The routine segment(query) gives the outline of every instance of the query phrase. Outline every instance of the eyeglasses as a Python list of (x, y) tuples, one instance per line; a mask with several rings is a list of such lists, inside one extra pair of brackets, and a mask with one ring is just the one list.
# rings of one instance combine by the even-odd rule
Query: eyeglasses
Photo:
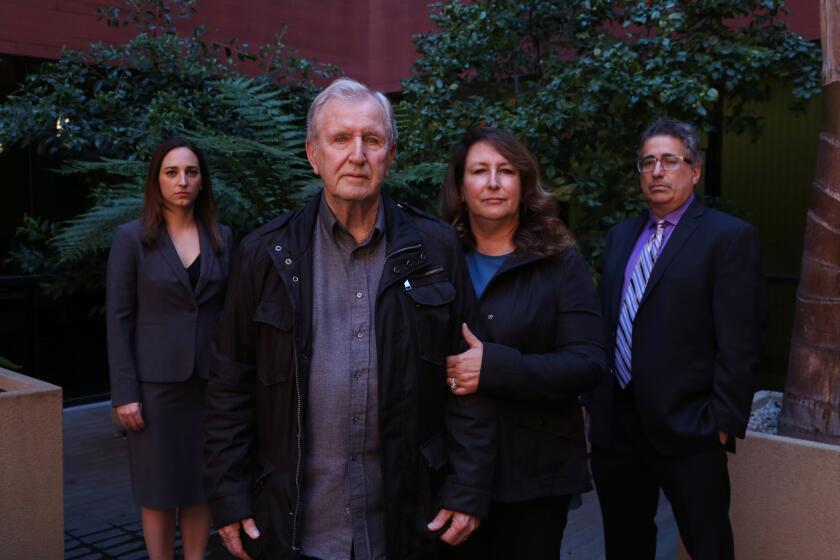
[(684, 162), (692, 166), (692, 160), (686, 157), (672, 154), (666, 154), (659, 158), (650, 156), (637, 161), (637, 168), (640, 173), (645, 173), (652, 172), (655, 168), (658, 161), (665, 171), (674, 171)]

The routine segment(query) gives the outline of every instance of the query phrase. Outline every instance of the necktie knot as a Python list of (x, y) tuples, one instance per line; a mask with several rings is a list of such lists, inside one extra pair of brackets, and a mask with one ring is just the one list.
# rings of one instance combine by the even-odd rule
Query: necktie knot
[(658, 235), (664, 232), (664, 229), (666, 222), (664, 219), (661, 219), (656, 221), (656, 231), (657, 235)]
[(655, 261), (658, 256), (661, 246), (663, 238), (664, 230), (666, 223), (664, 219), (656, 220), (655, 229), (648, 242), (648, 250), (651, 256), (652, 261)]

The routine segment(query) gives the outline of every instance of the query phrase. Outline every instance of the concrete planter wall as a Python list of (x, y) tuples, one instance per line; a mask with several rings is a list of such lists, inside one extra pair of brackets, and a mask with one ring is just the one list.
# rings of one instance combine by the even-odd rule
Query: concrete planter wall
[(59, 559), (63, 557), (63, 506), (62, 413), (62, 393), (59, 387), (0, 368), (0, 557), (7, 558)]
[[(731, 518), (735, 539), (736, 559), (741, 560), (788, 560), (793, 559), (834, 560), (840, 557), (840, 446), (836, 446), (755, 432), (748, 432), (745, 440), (737, 442), (737, 454), (728, 456), (732, 491)], [(682, 548), (677, 556), (681, 559), (689, 559)]]

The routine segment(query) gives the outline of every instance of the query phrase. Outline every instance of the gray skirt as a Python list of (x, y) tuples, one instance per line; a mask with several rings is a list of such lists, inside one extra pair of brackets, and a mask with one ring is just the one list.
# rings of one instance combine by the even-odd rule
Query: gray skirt
[(194, 374), (188, 381), (173, 383), (140, 383), (142, 412), (145, 428), (142, 432), (128, 431), (128, 449), (133, 493), (135, 501), (141, 507), (156, 509), (172, 509), (207, 503), (203, 488), (203, 434), (202, 423), (203, 419), (206, 381)]

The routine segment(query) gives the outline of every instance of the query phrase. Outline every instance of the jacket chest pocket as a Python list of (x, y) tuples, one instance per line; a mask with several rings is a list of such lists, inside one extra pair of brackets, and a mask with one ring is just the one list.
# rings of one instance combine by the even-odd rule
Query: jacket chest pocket
[(414, 304), (415, 308), (415, 323), (417, 344), (420, 357), (427, 361), (438, 365), (442, 365), (449, 350), (449, 341), (451, 312), (450, 305), (456, 296), (454, 286), (447, 280), (406, 288), (407, 294)]
[(290, 305), (281, 302), (264, 300), (259, 302), (253, 318), (257, 331), (257, 376), (265, 386), (287, 381), (289, 374), (293, 371), (294, 363), (293, 328), (294, 320), (293, 311)]

